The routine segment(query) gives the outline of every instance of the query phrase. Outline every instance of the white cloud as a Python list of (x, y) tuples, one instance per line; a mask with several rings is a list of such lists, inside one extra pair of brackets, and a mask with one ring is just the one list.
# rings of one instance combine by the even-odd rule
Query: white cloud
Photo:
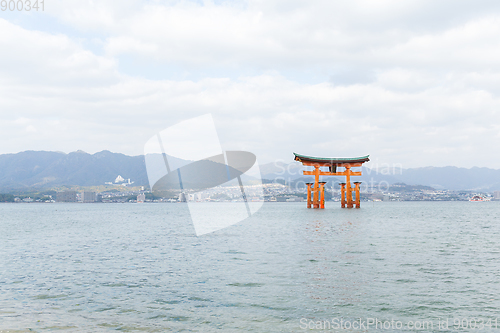
[[(51, 14), (70, 28), (56, 33), (31, 29), (0, 18), (0, 105), (2, 153), (33, 149), (70, 151), (81, 149), (91, 152), (107, 149), (130, 154), (141, 154), (145, 142), (157, 132), (180, 121), (206, 113), (213, 114), (224, 148), (249, 150), (257, 154), (262, 163), (277, 158), (291, 161), (291, 152), (318, 155), (346, 156), (370, 154), (380, 162), (401, 163), (406, 167), (433, 165), (486, 166), (500, 168), (500, 160), (491, 153), (491, 147), (499, 143), (500, 106), (498, 82), (500, 75), (497, 64), (499, 53), (500, 11), (497, 4), (481, 1), (473, 5), (464, 1), (444, 1), (438, 4), (428, 1), (354, 1), (350, 2), (252, 1), (216, 5), (207, 1), (203, 6), (188, 1), (151, 2), (126, 1), (119, 3), (105, 1), (56, 1), (51, 6)], [(134, 58), (135, 66), (166, 66), (190, 73), (207, 73), (197, 77), (153, 79), (126, 74), (119, 63), (125, 56)], [(86, 40), (97, 40), (103, 42), (103, 53), (88, 50)], [(72, 28), (85, 36), (73, 36)]]
[(0, 50), (1, 48), (0, 59), (1, 63), (0, 72), (5, 82), (22, 84), (24, 90), (26, 85), (41, 84), (58, 84), (63, 85), (69, 83), (73, 85), (91, 84), (93, 85), (107, 83), (116, 73), (114, 59), (97, 56), (63, 34), (55, 35), (38, 31), (27, 30), (0, 18)]
[(105, 51), (111, 56), (134, 54), (149, 59), (191, 68), (202, 66), (256, 67), (262, 69), (313, 69), (335, 73), (347, 65), (354, 67), (382, 68), (404, 66), (474, 66), (478, 58), (490, 65), (496, 58), (499, 43), (495, 42), (499, 28), (498, 17), (500, 5), (485, 0), (473, 3), (463, 1), (443, 1), (438, 4), (430, 1), (360, 1), (330, 1), (300, 2), (264, 1), (228, 2), (223, 5), (215, 5), (209, 2), (202, 5), (187, 1), (163, 2), (151, 2), (127, 1), (119, 6), (110, 1), (89, 2), (61, 1), (56, 4), (58, 18), (83, 31), (96, 31), (106, 36)]

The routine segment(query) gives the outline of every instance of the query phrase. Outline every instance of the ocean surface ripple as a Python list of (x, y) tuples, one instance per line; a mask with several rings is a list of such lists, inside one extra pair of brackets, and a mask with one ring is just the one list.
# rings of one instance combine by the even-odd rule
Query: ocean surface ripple
[[(266, 203), (260, 211), (245, 221), (214, 233), (196, 238), (186, 204), (0, 204), (0, 332), (153, 332), (305, 332), (304, 323), (331, 321), (335, 318), (352, 322), (370, 318), (386, 321), (397, 320), (403, 322), (429, 320), (436, 324), (448, 318), (451, 332), (454, 318), (496, 320), (500, 315), (500, 202), (400, 202), (362, 203), (362, 209), (341, 209), (338, 203), (328, 202), (325, 210), (306, 209), (305, 203)], [(229, 203), (199, 203), (219, 206), (222, 214)], [(497, 327), (486, 327), (480, 331), (500, 331), (500, 319)], [(449, 331), (435, 327), (421, 331)], [(463, 326), (459, 331), (478, 331)]]

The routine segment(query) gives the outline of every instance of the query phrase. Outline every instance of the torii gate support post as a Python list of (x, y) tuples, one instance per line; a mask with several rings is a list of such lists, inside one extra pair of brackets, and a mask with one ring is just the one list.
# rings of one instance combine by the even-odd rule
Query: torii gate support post
[(325, 208), (325, 186), (326, 182), (321, 182), (319, 183), (320, 187), (320, 208), (323, 209)]
[(355, 204), (356, 208), (360, 208), (360, 183), (362, 182), (354, 182), (355, 186)]
[(340, 183), (341, 187), (341, 207), (344, 208), (345, 208), (346, 202), (346, 183)]
[(319, 184), (320, 166), (318, 165), (314, 165), (314, 172), (315, 179), (313, 195), (313, 208), (318, 208), (320, 207), (319, 198)]
[(307, 189), (307, 208), (311, 208), (311, 187), (312, 183), (306, 183)]
[(346, 191), (347, 197), (347, 208), (353, 208), (352, 195), (352, 189), (350, 179), (351, 172), (350, 167), (350, 165), (345, 165), (346, 185), (347, 189), (346, 187), (347, 193)]

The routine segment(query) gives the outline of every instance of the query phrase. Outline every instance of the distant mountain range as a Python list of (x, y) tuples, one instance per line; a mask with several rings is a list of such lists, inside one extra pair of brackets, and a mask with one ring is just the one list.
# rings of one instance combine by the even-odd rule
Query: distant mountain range
[[(436, 189), (459, 190), (486, 191), (485, 192), (500, 190), (500, 170), (485, 168), (474, 167), (469, 169), (450, 166), (445, 167), (434, 167), (412, 168), (405, 169), (399, 168), (387, 168), (376, 170), (363, 167), (362, 172), (363, 176), (355, 177), (350, 178), (353, 181), (359, 181), (377, 186), (379, 183), (383, 189), (386, 184), (404, 183), (410, 185), (419, 185), (430, 186)], [(262, 177), (266, 179), (274, 179), (284, 181), (288, 183), (295, 183), (299, 181), (312, 181), (314, 176), (303, 176), (302, 171), (305, 169), (300, 162), (291, 162), (290, 164), (280, 163), (270, 163), (261, 166)], [(345, 181), (345, 177), (323, 177), (324, 181), (334, 181), (338, 182)]]
[[(145, 163), (144, 156), (128, 156), (123, 154), (106, 151), (90, 154), (80, 151), (69, 153), (42, 151), (26, 151), (21, 153), (0, 155), (0, 192), (7, 192), (20, 190), (39, 189), (65, 185), (91, 186), (102, 185), (106, 182), (112, 182), (119, 175), (126, 179), (130, 178), (137, 185), (148, 185), (148, 180)], [(500, 190), (500, 170), (486, 168), (430, 167), (423, 168), (374, 170), (363, 167), (363, 176), (352, 178), (361, 181), (376, 184), (384, 184), (405, 183), (411, 185), (421, 185), (430, 186), (438, 189), (487, 191)], [(302, 180), (310, 181), (313, 177), (302, 175), (303, 166), (296, 161), (289, 164), (281, 163), (268, 163), (260, 167), (263, 179), (292, 183)], [(340, 182), (343, 177), (325, 177), (325, 179), (335, 179)], [(178, 160), (180, 165), (185, 165), (188, 161)]]
[(112, 182), (119, 175), (126, 179), (130, 178), (138, 185), (147, 184), (147, 177), (143, 156), (129, 156), (108, 151), (102, 151), (95, 154), (89, 154), (82, 151), (73, 152), (68, 154), (58, 152), (42, 151), (27, 151), (14, 154), (6, 154), (0, 155), (0, 191), (21, 190), (35, 188), (44, 188), (63, 185), (72, 185), (87, 186), (102, 185), (106, 182)]

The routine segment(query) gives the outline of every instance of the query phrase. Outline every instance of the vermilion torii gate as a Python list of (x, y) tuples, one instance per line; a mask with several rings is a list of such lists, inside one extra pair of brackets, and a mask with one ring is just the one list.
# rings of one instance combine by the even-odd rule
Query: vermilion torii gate
[[(315, 175), (315, 183), (306, 183), (307, 187), (307, 208), (319, 208), (324, 209), (324, 187), (327, 182), (319, 182), (319, 176), (346, 176), (346, 183), (340, 183), (341, 187), (341, 208), (353, 208), (353, 203), (352, 192), (355, 191), (355, 198), (354, 202), (356, 208), (360, 208), (360, 197), (359, 188), (360, 182), (354, 182), (354, 189), (351, 187), (350, 176), (362, 176), (362, 171), (351, 171), (351, 167), (361, 167), (363, 163), (369, 161), (369, 155), (353, 158), (323, 158), (307, 156), (294, 153), (296, 161), (300, 162), (305, 166), (314, 166), (314, 171), (303, 171), (303, 175)], [(344, 171), (337, 172), (337, 167), (344, 168)], [(329, 171), (324, 171), (319, 168), (328, 167)]]

